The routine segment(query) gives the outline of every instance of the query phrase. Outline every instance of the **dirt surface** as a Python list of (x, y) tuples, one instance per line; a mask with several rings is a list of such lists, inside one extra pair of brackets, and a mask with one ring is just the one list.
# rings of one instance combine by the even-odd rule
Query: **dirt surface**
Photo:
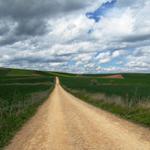
[(17, 134), (11, 142), (9, 146), (4, 149), (8, 150), (150, 150), (150, 130), (121, 119), (113, 115), (102, 110), (96, 108), (76, 98), (64, 90), (60, 85), (58, 78), (54, 90), (46, 102), (40, 107), (35, 116), (28, 121), (21, 130)]
[(113, 75), (100, 77), (103, 78), (111, 78), (114, 79), (112, 78), (117, 79), (124, 79), (124, 77), (120, 74), (116, 75)]

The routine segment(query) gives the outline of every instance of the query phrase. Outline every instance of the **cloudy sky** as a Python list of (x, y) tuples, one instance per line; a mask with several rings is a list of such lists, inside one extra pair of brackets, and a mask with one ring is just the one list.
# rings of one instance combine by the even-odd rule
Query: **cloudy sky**
[(67, 72), (86, 73), (118, 72), (150, 72), (150, 0), (0, 0), (0, 67), (7, 67), (59, 71)]

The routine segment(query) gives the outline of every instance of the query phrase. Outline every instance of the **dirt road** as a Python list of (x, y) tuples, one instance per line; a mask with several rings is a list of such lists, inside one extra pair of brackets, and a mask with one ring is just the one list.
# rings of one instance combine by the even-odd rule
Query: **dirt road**
[(132, 124), (127, 121), (120, 119), (111, 114), (96, 108), (79, 100), (64, 90), (60, 85), (58, 78), (54, 90), (48, 99), (39, 109), (35, 116), (28, 121), (21, 130), (17, 134), (12, 141), (9, 146), (4, 149), (9, 150), (150, 150), (150, 130), (141, 127), (137, 125)]

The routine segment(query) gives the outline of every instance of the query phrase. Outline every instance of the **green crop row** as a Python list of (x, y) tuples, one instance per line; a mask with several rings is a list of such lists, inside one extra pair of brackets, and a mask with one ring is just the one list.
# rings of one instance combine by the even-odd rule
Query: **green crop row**
[[(46, 74), (41, 72), (37, 75), (36, 75), (31, 71), (25, 71), (25, 75), (23, 74), (23, 70), (21, 75), (17, 69), (17, 71), (13, 71), (5, 69), (4, 70), (0, 70), (1, 75), (0, 76), (0, 149), (3, 149), (4, 146), (9, 143), (9, 142), (15, 134), (21, 127), (36, 111), (39, 106), (45, 101), (52, 90), (54, 86), (54, 78), (49, 76), (49, 74)], [(7, 75), (9, 71), (10, 72), (16, 73), (16, 76), (13, 76)], [(27, 72), (29, 76), (26, 76)]]

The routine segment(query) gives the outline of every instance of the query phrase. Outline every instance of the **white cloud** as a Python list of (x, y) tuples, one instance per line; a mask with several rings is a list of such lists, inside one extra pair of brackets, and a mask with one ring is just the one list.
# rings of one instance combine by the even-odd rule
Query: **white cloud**
[(113, 38), (123, 36), (129, 34), (131, 34), (133, 30), (134, 19), (132, 13), (131, 9), (127, 8), (129, 9), (127, 9), (123, 11), (117, 11), (119, 10), (115, 11), (116, 10), (111, 11), (111, 15), (106, 16), (102, 18), (101, 22), (95, 25), (95, 29), (96, 27), (94, 34), (97, 37), (99, 37), (99, 33), (103, 34), (102, 35), (102, 39), (105, 35), (106, 38), (109, 38), (109, 36), (111, 41), (112, 39), (110, 38)]
[(111, 53), (109, 52), (104, 52), (102, 53), (101, 53), (96, 57), (97, 61), (98, 59), (100, 63), (106, 63), (110, 61), (111, 59)]
[(111, 53), (110, 51), (100, 53), (97, 57), (96, 55), (96, 60), (100, 61), (99, 62), (100, 64), (101, 62), (101, 64), (110, 62), (111, 60), (120, 56), (122, 56), (126, 55), (127, 52), (124, 50), (117, 50)]
[(150, 58), (149, 60), (150, 54), (150, 46), (146, 46), (144, 47), (135, 49), (132, 54), (130, 54), (127, 58), (128, 62), (127, 62), (126, 66), (130, 68), (134, 68), (134, 67), (136, 68), (148, 70), (150, 69)]
[[(1, 66), (11, 66), (41, 69), (49, 70), (50, 69), (58, 71), (64, 70), (70, 72), (105, 72), (123, 71), (121, 72), (130, 71), (150, 71), (149, 63), (150, 51), (150, 2), (147, 0), (139, 0), (135, 1), (129, 0), (118, 0), (114, 8), (107, 12), (97, 24), (92, 20), (86, 17), (86, 12), (93, 11), (101, 4), (108, 0), (100, 0), (97, 2), (91, 0), (90, 3), (84, 2), (85, 7), (82, 8), (75, 12), (74, 11), (50, 18), (47, 18), (46, 22), (47, 26), (47, 33), (41, 36), (37, 35), (31, 37), (25, 38), (21, 36), (14, 37), (17, 42), (6, 45), (1, 45), (0, 50), (1, 54), (0, 61)], [(6, 21), (5, 24), (12, 27), (8, 32), (6, 32), (5, 25), (0, 22), (0, 39), (4, 44), (6, 39), (9, 40), (10, 35), (12, 35), (17, 24), (14, 22)], [(117, 62), (111, 64), (113, 60)], [(4, 31), (7, 34), (3, 35)], [(81, 3), (78, 0), (77, 3)]]
[(128, 53), (124, 50), (117, 50), (112, 53), (112, 58), (114, 58), (124, 55), (126, 55)]

